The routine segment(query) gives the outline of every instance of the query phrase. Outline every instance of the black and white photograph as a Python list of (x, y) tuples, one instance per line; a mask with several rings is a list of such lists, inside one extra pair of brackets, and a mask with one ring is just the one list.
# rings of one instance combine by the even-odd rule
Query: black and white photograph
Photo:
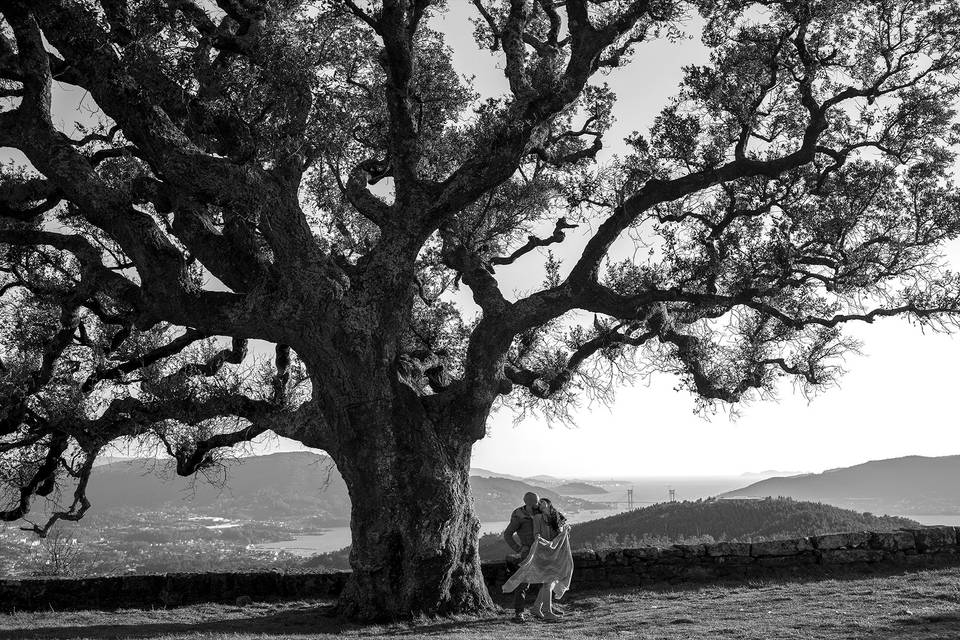
[(298, 640), (440, 638), (447, 640), (960, 640), (960, 0), (0, 0), (0, 640)]

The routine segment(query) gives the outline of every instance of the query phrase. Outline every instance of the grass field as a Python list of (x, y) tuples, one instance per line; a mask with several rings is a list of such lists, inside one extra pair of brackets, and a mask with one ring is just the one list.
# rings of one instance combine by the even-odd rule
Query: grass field
[(564, 622), (556, 624), (530, 622), (520, 625), (510, 622), (508, 613), (487, 618), (446, 619), (385, 626), (356, 626), (330, 617), (328, 602), (255, 603), (249, 606), (203, 605), (164, 610), (103, 612), (49, 612), (0, 615), (0, 640), (157, 638), (167, 640), (178, 638), (226, 640), (291, 640), (347, 638), (442, 638), (446, 640), (503, 640), (617, 638), (644, 640), (730, 639), (771, 640), (789, 639), (812, 640), (868, 639), (873, 640), (960, 640), (960, 568), (886, 576), (802, 582), (767, 581), (703, 586), (648, 589), (626, 589), (569, 594)]

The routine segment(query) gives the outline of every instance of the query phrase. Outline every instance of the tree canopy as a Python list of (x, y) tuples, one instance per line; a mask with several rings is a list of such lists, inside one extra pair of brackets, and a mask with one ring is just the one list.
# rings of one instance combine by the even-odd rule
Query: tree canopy
[[(177, 459), (178, 472), (189, 475), (214, 463), (219, 452), (271, 431), (328, 451), (341, 467), (366, 447), (395, 446), (376, 478), (408, 472), (406, 453), (419, 450), (428, 473), (479, 438), (495, 401), (560, 414), (579, 393), (606, 394), (637, 371), (673, 371), (702, 403), (735, 403), (794, 377), (807, 392), (832, 384), (854, 342), (841, 331), (846, 323), (899, 314), (939, 328), (951, 325), (960, 306), (960, 283), (940, 255), (960, 231), (960, 205), (954, 180), (960, 60), (960, 7), (955, 0), (472, 0), (473, 39), (499, 57), (510, 91), (481, 97), (455, 67), (440, 25), (450, 3), (434, 0), (55, 0), (39, 3), (11, 0), (0, 6), (0, 147), (17, 149), (26, 160), (4, 164), (0, 192), (0, 460), (1, 520), (25, 518), (34, 499), (71, 491), (35, 529), (44, 534), (56, 519), (79, 519), (90, 504), (84, 490), (97, 454), (117, 439), (153, 439)], [(710, 61), (684, 68), (682, 84), (646, 133), (634, 133), (613, 161), (596, 162), (617, 102), (603, 75), (627, 72), (650, 40), (682, 38), (697, 13)], [(97, 119), (84, 130), (63, 130), (51, 111), (51, 94), (61, 85), (79, 87), (95, 102)], [(570, 238), (585, 232), (585, 247), (571, 260), (545, 255), (542, 287), (516, 296), (507, 292), (510, 273)], [(268, 342), (276, 356), (260, 361), (250, 356), (248, 340)], [(479, 311), (458, 305), (457, 290), (468, 290)], [(399, 416), (413, 416), (431, 428), (400, 427)]]

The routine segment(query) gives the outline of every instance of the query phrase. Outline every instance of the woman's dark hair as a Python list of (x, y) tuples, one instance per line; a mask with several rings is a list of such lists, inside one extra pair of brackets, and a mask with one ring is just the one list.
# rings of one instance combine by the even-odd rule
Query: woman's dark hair
[(552, 511), (547, 520), (551, 527), (559, 531), (566, 522), (565, 516), (554, 507), (551, 500), (547, 498), (541, 498), (541, 501), (546, 503)]

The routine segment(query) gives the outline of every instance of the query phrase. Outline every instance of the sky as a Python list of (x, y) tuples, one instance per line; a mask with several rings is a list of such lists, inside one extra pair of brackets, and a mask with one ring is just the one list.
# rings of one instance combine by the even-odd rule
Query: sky
[[(940, 334), (929, 335), (899, 319), (882, 319), (871, 325), (852, 326), (848, 331), (863, 342), (863, 356), (851, 356), (840, 384), (809, 402), (785, 382), (776, 401), (758, 401), (738, 408), (736, 420), (721, 412), (708, 420), (694, 413), (695, 401), (689, 393), (675, 391), (677, 380), (666, 373), (619, 392), (612, 406), (583, 404), (573, 415), (573, 425), (550, 424), (533, 416), (516, 423), (510, 411), (499, 411), (490, 418), (487, 437), (474, 445), (474, 467), (523, 476), (546, 474), (570, 478), (733, 475), (763, 471), (815, 472), (880, 459), (910, 455), (938, 456), (960, 454), (960, 431), (957, 427), (955, 362), (960, 360), (960, 337)], [(678, 85), (681, 65), (706, 61), (706, 52), (696, 39), (678, 43), (657, 42), (639, 47), (633, 63), (606, 78), (618, 96), (615, 126), (605, 139), (601, 162), (620, 149), (622, 137), (635, 130), (644, 131)], [(475, 76), (475, 88), (485, 96), (499, 95), (507, 86), (495, 58), (475, 45), (467, 19), (468, 2), (454, 0), (447, 18), (434, 26), (447, 33), (459, 72)], [(541, 255), (529, 254), (511, 266), (497, 269), (503, 291), (530, 289), (542, 280)], [(57, 113), (66, 120), (88, 120), (92, 102), (79, 89), (56, 86)], [(555, 252), (560, 258), (574, 256), (592, 229), (576, 229)], [(271, 437), (255, 445), (256, 453), (304, 449), (295, 442)], [(954, 264), (960, 265), (960, 251), (952, 251)]]

